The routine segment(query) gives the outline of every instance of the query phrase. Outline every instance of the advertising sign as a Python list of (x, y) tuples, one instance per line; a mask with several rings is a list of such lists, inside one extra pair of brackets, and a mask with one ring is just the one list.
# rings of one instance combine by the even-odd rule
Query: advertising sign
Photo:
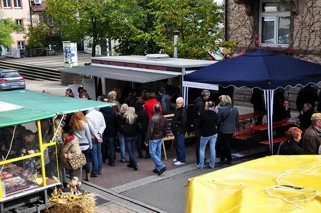
[(78, 66), (78, 60), (77, 49), (77, 45), (76, 43), (72, 43), (68, 41), (64, 41), (63, 44), (64, 60), (65, 66), (66, 68), (70, 68)]

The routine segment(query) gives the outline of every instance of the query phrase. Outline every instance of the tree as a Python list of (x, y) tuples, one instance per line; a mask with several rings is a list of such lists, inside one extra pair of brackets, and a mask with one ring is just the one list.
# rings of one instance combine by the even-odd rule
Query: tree
[[(15, 31), (16, 30), (20, 29), (20, 27), (14, 23), (11, 19), (4, 19), (0, 20), (0, 47), (1, 45), (5, 47), (10, 47), (14, 41), (11, 35), (11, 33)], [(0, 50), (1, 52), (1, 47)]]
[(87, 37), (91, 38), (92, 56), (95, 56), (95, 49), (96, 45), (106, 41), (107, 38), (117, 39), (120, 34), (133, 27), (132, 24), (132, 17), (135, 17), (139, 11), (135, 0), (47, 0), (47, 9), (46, 11), (48, 15), (52, 16), (57, 23), (61, 31), (65, 38), (76, 43), (82, 41)]
[(155, 29), (152, 34), (153, 39), (158, 45), (164, 49), (165, 53), (172, 55), (174, 47), (173, 40), (173, 31), (179, 31), (178, 53), (179, 57), (186, 58), (193, 58), (198, 59), (207, 57), (206, 49), (216, 50), (223, 37), (222, 28), (222, 22), (224, 13), (223, 8), (212, 0), (194, 0), (188, 1), (166, 0), (155, 0), (151, 2), (151, 4), (154, 11), (152, 13), (155, 17)]
[(143, 54), (163, 52), (173, 56), (174, 43), (173, 43), (174, 31), (179, 31), (179, 39), (178, 46), (179, 57), (186, 58), (203, 59), (208, 57), (206, 50), (216, 51), (220, 46), (232, 48), (236, 45), (232, 42), (222, 42), (223, 34), (223, 24), (222, 22), (224, 13), (223, 8), (212, 0), (198, 0), (188, 1), (166, 0), (139, 0), (138, 2), (143, 12), (134, 20), (136, 28), (125, 32), (119, 37), (120, 44), (116, 50), (123, 54)]
[(62, 46), (61, 42), (63, 40), (61, 36), (60, 37), (60, 32), (56, 30), (49, 26), (45, 23), (42, 23), (42, 24), (32, 27), (29, 28), (28, 37), (28, 47), (35, 48), (39, 48), (48, 47), (49, 45), (50, 44), (56, 46)]

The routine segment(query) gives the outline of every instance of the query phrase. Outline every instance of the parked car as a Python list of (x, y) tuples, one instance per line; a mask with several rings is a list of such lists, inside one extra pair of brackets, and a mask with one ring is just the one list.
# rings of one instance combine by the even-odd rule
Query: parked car
[(25, 89), (26, 87), (25, 79), (21, 76), (17, 70), (14, 70), (0, 69), (0, 91), (2, 90), (21, 89)]

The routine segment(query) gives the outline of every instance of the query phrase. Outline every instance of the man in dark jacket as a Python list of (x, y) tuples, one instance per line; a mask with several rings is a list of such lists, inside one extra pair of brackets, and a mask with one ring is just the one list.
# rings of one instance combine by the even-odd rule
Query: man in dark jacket
[(185, 137), (187, 118), (187, 114), (186, 110), (183, 106), (184, 102), (184, 100), (181, 96), (176, 99), (176, 109), (172, 122), (172, 131), (174, 135), (176, 146), (176, 159), (174, 159), (174, 165), (180, 166), (185, 164), (186, 157), (185, 148)]
[(201, 94), (202, 95), (195, 99), (193, 109), (193, 124), (195, 131), (196, 135), (195, 144), (195, 152), (196, 156), (197, 164), (199, 164), (199, 156), (200, 138), (200, 133), (199, 126), (201, 115), (205, 110), (205, 102), (209, 99), (210, 95), (210, 92), (207, 90), (203, 90), (201, 93)]
[(159, 104), (155, 104), (154, 107), (154, 114), (151, 119), (150, 119), (146, 137), (145, 140), (145, 144), (148, 144), (150, 156), (153, 161), (155, 164), (155, 169), (152, 171), (157, 174), (160, 175), (166, 170), (166, 168), (163, 162), (162, 164), (161, 157), (162, 138), (166, 136), (167, 123), (165, 118), (160, 112), (161, 107)]
[(311, 126), (305, 131), (302, 142), (302, 147), (305, 155), (306, 154), (321, 154), (319, 153), (321, 142), (321, 113), (314, 113), (311, 118)]
[(100, 110), (104, 117), (106, 126), (103, 135), (102, 153), (103, 163), (108, 157), (109, 161), (108, 164), (111, 166), (115, 166), (115, 143), (116, 129), (115, 131), (116, 123), (116, 115), (117, 117), (116, 111), (112, 108), (114, 107), (104, 107), (106, 108), (101, 108)]

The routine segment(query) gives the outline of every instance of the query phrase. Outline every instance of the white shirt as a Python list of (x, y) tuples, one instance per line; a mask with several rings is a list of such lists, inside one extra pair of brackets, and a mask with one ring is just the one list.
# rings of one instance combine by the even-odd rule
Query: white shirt
[(94, 139), (101, 140), (102, 136), (103, 133), (106, 127), (105, 121), (104, 117), (102, 113), (94, 109), (90, 109), (87, 113), (85, 117), (86, 117), (88, 121), (91, 134), (93, 140)]

